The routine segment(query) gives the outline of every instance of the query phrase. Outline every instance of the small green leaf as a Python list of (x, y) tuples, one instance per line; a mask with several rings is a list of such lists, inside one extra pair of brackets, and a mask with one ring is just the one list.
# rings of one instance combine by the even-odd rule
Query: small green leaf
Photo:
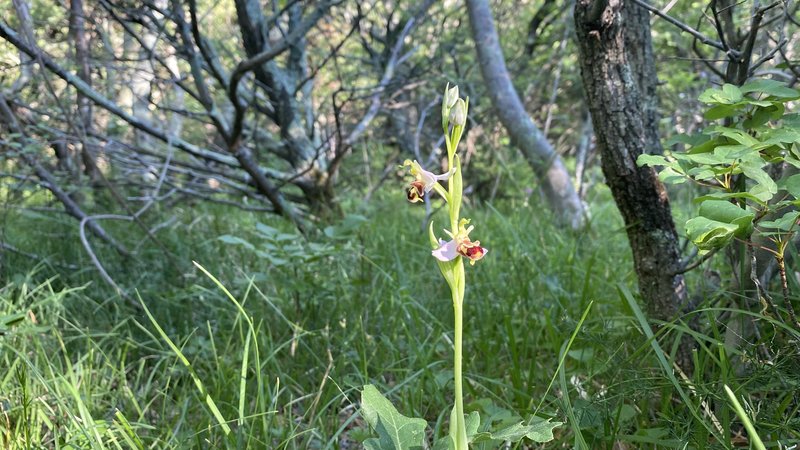
[(673, 136), (664, 143), (664, 147), (670, 147), (677, 144), (683, 144), (691, 146), (695, 146), (707, 141), (710, 138), (706, 135), (699, 133), (691, 135), (683, 134), (677, 134)]
[(718, 104), (731, 105), (737, 103), (743, 99), (743, 95), (739, 88), (731, 84), (725, 83), (721, 89), (713, 88), (708, 89), (701, 94), (698, 98), (699, 101), (710, 104)]
[(455, 450), (455, 444), (452, 438), (448, 435), (436, 441), (434, 445), (432, 450)]
[(696, 203), (700, 203), (707, 200), (721, 200), (735, 198), (743, 198), (748, 199), (760, 204), (765, 204), (759, 197), (748, 192), (738, 192), (730, 193), (718, 192), (714, 192), (709, 194), (698, 197), (693, 200)]
[(415, 450), (423, 448), (425, 439), (425, 429), (427, 425), (425, 420), (417, 418), (409, 418), (400, 414), (388, 400), (372, 385), (365, 385), (361, 397), (361, 415), (378, 434), (378, 438), (373, 438), (364, 442), (364, 447), (369, 450)]
[(680, 184), (686, 182), (686, 175), (682, 174), (670, 167), (667, 167), (657, 174), (660, 180), (665, 183), (672, 184)]
[(692, 154), (703, 153), (713, 151), (716, 147), (722, 143), (720, 139), (716, 137), (712, 138), (706, 136), (706, 140), (699, 142), (695, 145), (686, 150), (686, 154)]
[(256, 225), (256, 230), (261, 234), (266, 237), (270, 238), (280, 233), (277, 229), (259, 222)]
[(245, 240), (241, 238), (235, 236), (227, 235), (222, 235), (217, 239), (227, 244), (234, 245), (241, 245), (249, 250), (253, 250), (256, 248), (252, 244)]
[(480, 424), (480, 415), (478, 411), (472, 411), (466, 418), (466, 429), (468, 441), (471, 441), (471, 439), (478, 431)]
[(641, 154), (637, 159), (637, 165), (640, 167), (645, 165), (650, 166), (667, 166), (671, 164), (665, 157), (661, 155)]

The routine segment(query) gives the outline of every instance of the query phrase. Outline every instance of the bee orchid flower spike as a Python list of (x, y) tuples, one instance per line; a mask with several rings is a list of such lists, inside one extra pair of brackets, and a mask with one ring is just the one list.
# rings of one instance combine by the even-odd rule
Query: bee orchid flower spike
[[(451, 88), (448, 83), (443, 96), (442, 107), (442, 122), (447, 150), (447, 171), (441, 175), (437, 175), (422, 168), (417, 161), (406, 160), (404, 166), (410, 167), (410, 173), (415, 177), (408, 192), (408, 200), (415, 203), (420, 202), (429, 191), (436, 190), (448, 204), (450, 231), (444, 230), (451, 240), (436, 239), (432, 223), (429, 232), (429, 236), (432, 247), (432, 255), (436, 260), (444, 278), (450, 287), (455, 316), (454, 343), (454, 376), (455, 402), (451, 416), (450, 435), (455, 450), (468, 450), (468, 439), (464, 412), (462, 362), (463, 314), (465, 282), (464, 257), (473, 265), (487, 254), (488, 250), (481, 245), (480, 241), (472, 241), (469, 236), (474, 227), (469, 225), (469, 220), (460, 217), (460, 208), (462, 203), (463, 183), (459, 156), (456, 152), (467, 122), (469, 100), (460, 98), (457, 85)], [(441, 185), (440, 181), (447, 181), (447, 190)]]

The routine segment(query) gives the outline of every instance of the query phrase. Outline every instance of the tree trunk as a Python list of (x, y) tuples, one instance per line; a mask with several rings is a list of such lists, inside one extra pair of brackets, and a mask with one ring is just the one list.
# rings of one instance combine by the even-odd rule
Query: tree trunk
[(669, 321), (680, 312), (688, 296), (683, 275), (676, 274), (681, 267), (678, 237), (671, 214), (667, 193), (651, 167), (637, 167), (636, 160), (643, 152), (661, 153), (661, 146), (658, 138), (655, 91), (656, 81), (650, 35), (649, 16), (646, 10), (626, 0), (578, 0), (575, 7), (575, 19), (582, 77), (602, 161), (602, 169), (617, 205), (624, 219), (633, 256), (641, 294), (652, 317)]
[(504, 59), (487, 0), (467, 0), (471, 28), (484, 81), (500, 120), (508, 132), (514, 143), (521, 151), (539, 179), (546, 198), (551, 208), (563, 221), (569, 223), (574, 230), (582, 227), (586, 221), (584, 207), (571, 182), (571, 178), (560, 157), (527, 113), (511, 81)]
[[(77, 76), (89, 86), (92, 86), (90, 62), (89, 41), (86, 33), (83, 0), (70, 0), (70, 33), (75, 46), (74, 55), (77, 66)], [(78, 114), (80, 122), (78, 126), (81, 139), (81, 157), (84, 172), (92, 181), (96, 181), (99, 175), (96, 159), (97, 155), (97, 146), (90, 141), (93, 127), (93, 116), (91, 100), (78, 92), (77, 96)]]

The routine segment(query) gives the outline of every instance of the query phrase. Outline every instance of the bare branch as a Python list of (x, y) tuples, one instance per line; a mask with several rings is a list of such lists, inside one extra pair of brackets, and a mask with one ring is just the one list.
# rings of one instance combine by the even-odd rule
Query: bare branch
[(664, 19), (668, 22), (674, 25), (683, 31), (687, 32), (703, 43), (719, 49), (725, 52), (731, 51), (736, 54), (735, 50), (730, 49), (722, 43), (709, 38), (703, 34), (686, 24), (662, 12), (658, 9), (641, 0), (631, 0), (637, 5)]
[(48, 70), (71, 85), (102, 108), (119, 117), (137, 129), (165, 142), (170, 142), (177, 148), (196, 157), (209, 161), (233, 167), (237, 166), (235, 158), (204, 149), (176, 137), (169, 137), (165, 131), (158, 129), (142, 120), (123, 111), (110, 100), (93, 89), (79, 78), (69, 72), (54, 61), (50, 57), (37, 47), (26, 44), (17, 33), (6, 24), (0, 21), (0, 36), (19, 49), (32, 57), (40, 59)]

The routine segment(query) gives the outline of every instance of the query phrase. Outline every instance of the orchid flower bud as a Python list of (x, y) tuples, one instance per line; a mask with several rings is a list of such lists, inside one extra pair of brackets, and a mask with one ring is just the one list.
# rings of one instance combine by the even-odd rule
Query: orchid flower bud
[(463, 99), (459, 98), (454, 105), (450, 111), (449, 122), (455, 126), (461, 126), (463, 127), (466, 123), (466, 105)]
[(459, 98), (459, 90), (458, 86), (454, 86), (454, 87), (446, 89), (443, 102), (443, 106), (446, 106), (447, 109), (451, 109)]

